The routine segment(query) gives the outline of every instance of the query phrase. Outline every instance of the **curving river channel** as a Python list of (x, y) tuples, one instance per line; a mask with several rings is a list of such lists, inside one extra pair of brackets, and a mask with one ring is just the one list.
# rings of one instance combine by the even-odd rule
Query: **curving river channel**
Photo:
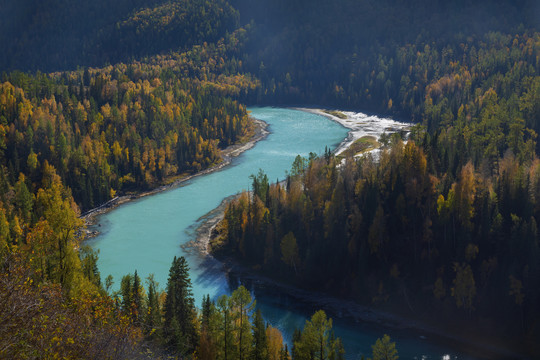
[[(103, 215), (98, 218), (100, 235), (89, 241), (90, 245), (100, 251), (98, 265), (103, 279), (110, 273), (114, 278), (114, 289), (118, 289), (121, 277), (136, 270), (143, 279), (152, 273), (163, 289), (166, 284), (169, 268), (174, 256), (185, 255), (190, 265), (193, 288), (196, 304), (200, 304), (203, 295), (209, 294), (214, 299), (220, 295), (229, 292), (241, 283), (251, 290), (266, 320), (282, 331), (285, 339), (289, 341), (295, 327), (302, 328), (305, 321), (323, 302), (298, 298), (279, 288), (256, 280), (245, 279), (240, 276), (227, 275), (220, 262), (183, 246), (193, 240), (203, 216), (220, 205), (223, 199), (250, 187), (250, 176), (262, 168), (272, 181), (283, 178), (297, 155), (308, 156), (310, 152), (322, 154), (326, 146), (334, 149), (347, 136), (348, 130), (323, 116), (296, 110), (264, 107), (250, 109), (252, 116), (268, 123), (270, 134), (251, 149), (234, 159), (231, 164), (219, 171), (196, 177), (179, 187), (127, 203)], [(362, 355), (371, 356), (371, 345), (386, 332), (396, 344), (401, 359), (470, 359), (467, 356), (430, 338), (427, 334), (385, 327), (379, 324), (352, 320), (341, 312), (330, 312), (336, 335), (342, 338), (348, 359), (360, 359)]]

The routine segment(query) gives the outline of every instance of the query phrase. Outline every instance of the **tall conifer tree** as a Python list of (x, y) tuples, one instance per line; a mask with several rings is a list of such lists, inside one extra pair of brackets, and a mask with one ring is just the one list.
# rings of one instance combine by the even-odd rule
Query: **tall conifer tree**
[(167, 287), (167, 294), (164, 308), (165, 312), (164, 335), (166, 343), (171, 351), (186, 354), (193, 351), (196, 345), (196, 341), (197, 337), (195, 320), (196, 316), (191, 281), (189, 275), (189, 268), (186, 259), (183, 256), (175, 257), (170, 269)]
[(253, 354), (252, 358), (255, 360), (268, 360), (268, 346), (266, 334), (266, 328), (264, 320), (260, 311), (258, 308), (254, 315), (253, 324), (253, 343), (254, 345), (253, 350)]

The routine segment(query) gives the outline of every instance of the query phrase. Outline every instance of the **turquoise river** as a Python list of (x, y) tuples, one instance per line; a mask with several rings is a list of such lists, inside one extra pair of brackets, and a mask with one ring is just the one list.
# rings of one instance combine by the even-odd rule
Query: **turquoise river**
[[(195, 234), (203, 216), (220, 205), (223, 199), (250, 187), (249, 176), (262, 168), (272, 181), (283, 178), (297, 155), (308, 156), (310, 152), (322, 153), (326, 146), (334, 148), (347, 136), (347, 130), (340, 125), (321, 116), (297, 110), (264, 107), (250, 109), (252, 116), (268, 123), (270, 134), (252, 148), (233, 160), (231, 164), (221, 170), (194, 178), (178, 187), (127, 203), (103, 215), (98, 218), (100, 235), (89, 241), (90, 245), (99, 250), (99, 268), (103, 279), (110, 274), (114, 277), (114, 289), (118, 288), (122, 275), (136, 271), (143, 279), (153, 272), (162, 289), (166, 285), (168, 270), (174, 256), (185, 255), (190, 265), (193, 288), (196, 304), (200, 304), (203, 295), (209, 294), (215, 300), (220, 294), (228, 293), (239, 284), (244, 284), (253, 294), (266, 320), (283, 332), (285, 340), (289, 341), (295, 327), (301, 328), (308, 317), (319, 307), (324, 307), (324, 302), (291, 296), (288, 292), (260, 281), (227, 274), (220, 262), (184, 246), (195, 238)], [(401, 359), (470, 359), (449, 345), (420, 332), (386, 327), (375, 322), (354, 321), (340, 312), (328, 313), (334, 320), (335, 334), (343, 339), (348, 359), (358, 359), (371, 355), (371, 344), (385, 333), (389, 334), (396, 344)]]

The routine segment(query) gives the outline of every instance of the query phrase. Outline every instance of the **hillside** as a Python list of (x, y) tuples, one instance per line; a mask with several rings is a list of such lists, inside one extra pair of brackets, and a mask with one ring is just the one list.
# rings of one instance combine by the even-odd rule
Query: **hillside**
[[(536, 0), (427, 1), (311, 0), (147, 0), (127, 1), (5, 0), (0, 9), (0, 215), (0, 291), (19, 315), (11, 318), (7, 305), (0, 309), (0, 319), (10, 321), (8, 329), (23, 328), (14, 336), (1, 336), (11, 357), (29, 357), (36, 353), (72, 357), (110, 356), (121, 347), (123, 356), (132, 357), (146, 350), (135, 344), (168, 344), (168, 354), (184, 354), (186, 348), (171, 348), (171, 338), (143, 327), (138, 314), (165, 305), (166, 294), (142, 296), (136, 274), (127, 277), (124, 293), (109, 294), (97, 268), (97, 254), (82, 247), (80, 211), (95, 207), (120, 194), (145, 190), (220, 163), (222, 148), (250, 137), (246, 104), (314, 104), (327, 107), (370, 111), (416, 122), (407, 145), (397, 138), (390, 139), (380, 161), (347, 159), (347, 166), (339, 167), (330, 153), (302, 161), (284, 187), (255, 176), (253, 200), (246, 196), (230, 205), (221, 228), (222, 250), (283, 280), (346, 297), (371, 306), (403, 312), (424, 307), (430, 320), (458, 327), (480, 324), (471, 333), (507, 338), (509, 345), (526, 354), (539, 355), (540, 251), (537, 225), (540, 220), (539, 168), (540, 96), (540, 6)], [(173, 334), (172, 316), (158, 311), (144, 321), (166, 321)], [(52, 329), (40, 343), (32, 336), (38, 327)], [(201, 336), (201, 341), (216, 341), (218, 334)], [(97, 340), (107, 335), (114, 340), (105, 346)], [(190, 333), (190, 351), (195, 350), (194, 333)], [(29, 304), (39, 304), (38, 310), (28, 313)], [(408, 307), (401, 306), (406, 293)]]

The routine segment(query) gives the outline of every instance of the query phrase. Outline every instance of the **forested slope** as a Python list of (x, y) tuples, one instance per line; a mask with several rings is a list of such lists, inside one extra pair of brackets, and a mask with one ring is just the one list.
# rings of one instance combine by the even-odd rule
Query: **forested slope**
[[(224, 64), (215, 64), (214, 57), (224, 55), (214, 46), (197, 47), (190, 53), (170, 57), (156, 58), (153, 62), (124, 64), (98, 69), (59, 74), (30, 76), (20, 73), (6, 75), (0, 88), (0, 112), (4, 165), (4, 183), (14, 183), (19, 173), (25, 174), (30, 185), (41, 180), (41, 166), (46, 161), (55, 167), (67, 186), (71, 188), (76, 201), (86, 210), (98, 205), (114, 196), (115, 191), (142, 189), (154, 186), (168, 177), (205, 168), (220, 161), (220, 149), (236, 142), (246, 134), (248, 125), (245, 107), (229, 97), (256, 85), (250, 78), (222, 71)], [(183, 78), (183, 72), (192, 72), (191, 78)]]
[[(106, 293), (111, 280), (103, 281), (96, 266), (97, 254), (84, 246), (83, 221), (79, 218), (80, 210), (97, 206), (119, 193), (154, 187), (170, 178), (198, 171), (221, 161), (220, 149), (248, 137), (250, 129), (245, 107), (234, 98), (257, 86), (257, 81), (241, 73), (241, 66), (231, 60), (247, 31), (240, 29), (224, 30), (227, 25), (211, 27), (213, 16), (204, 17), (206, 3), (194, 1), (170, 21), (180, 21), (189, 11), (196, 22), (205, 25), (205, 30), (178, 40), (175, 52), (165, 55), (155, 55), (158, 49), (147, 49), (144, 44), (121, 50), (119, 60), (148, 52), (152, 56), (140, 61), (54, 73), (3, 72), (0, 79), (0, 254), (1, 321), (0, 357), (13, 358), (45, 357), (82, 358), (140, 358), (155, 357), (165, 350), (150, 351), (144, 342), (162, 343), (148, 336), (153, 329), (143, 329), (137, 315), (157, 305), (139, 301), (133, 306), (127, 296)], [(104, 4), (41, 2), (37, 4), (24, 2), (4, 9), (18, 13), (20, 20), (28, 20), (25, 25), (10, 21), (1, 23), (9, 28), (3, 40), (12, 32), (23, 37), (5, 46), (3, 69), (18, 68), (68, 68), (83, 55), (80, 48), (95, 38), (90, 29), (93, 8), (106, 13)], [(141, 12), (132, 13), (121, 7), (129, 4), (115, 3), (101, 21), (135, 21)], [(165, 30), (150, 22), (148, 42)], [(143, 285), (138, 282), (128, 294), (143, 292)], [(186, 349), (172, 348), (166, 350), (167, 354), (183, 354)], [(161, 3), (149, 10), (159, 12), (159, 7), (173, 5)], [(174, 32), (192, 29), (188, 22), (185, 29), (178, 25)], [(27, 46), (36, 48), (27, 59)], [(171, 320), (169, 316), (158, 312), (157, 317)], [(163, 303), (165, 295), (158, 289), (160, 295), (159, 303)], [(110, 55), (98, 52), (101, 61)], [(189, 350), (193, 351), (197, 343), (191, 343)], [(154, 18), (149, 14), (141, 23)], [(24, 6), (34, 14), (25, 13)]]
[[(166, 354), (197, 353), (200, 358), (222, 358), (228, 350), (237, 355), (258, 342), (236, 342), (210, 320), (208, 310), (214, 306), (214, 319), (242, 338), (246, 328), (236, 327), (241, 316), (226, 297), (212, 307), (207, 301), (200, 316), (189, 311), (176, 315), (164, 311), (167, 297), (149, 283), (146, 297), (136, 274), (127, 276), (113, 302), (99, 276), (95, 253), (82, 248), (79, 213), (124, 192), (151, 188), (171, 177), (202, 169), (220, 161), (220, 149), (250, 134), (245, 104), (314, 104), (379, 112), (418, 122), (407, 145), (395, 137), (379, 160), (365, 159), (339, 166), (331, 155), (297, 161), (285, 186), (269, 185), (263, 174), (254, 178), (254, 198), (244, 195), (230, 205), (220, 229), (222, 249), (281, 278), (369, 304), (457, 326), (476, 323), (485, 336), (504, 335), (521, 351), (536, 354), (540, 326), (539, 211), (539, 168), (537, 135), (540, 129), (539, 31), (540, 7), (535, 0), (505, 1), (372, 1), (168, 0), (113, 1), (8, 0), (0, 7), (0, 219), (2, 304), (1, 319), (6, 329), (21, 329), (0, 337), (6, 357), (44, 356), (134, 358), (146, 350), (136, 346), (144, 340), (167, 346)], [(299, 360), (311, 353), (297, 333), (292, 355)], [(274, 358), (287, 358), (278, 335), (272, 331)], [(338, 341), (329, 345), (337, 359), (341, 355)], [(311, 320), (328, 325), (321, 313)], [(47, 329), (42, 338), (34, 336), (38, 329)], [(201, 355), (202, 348), (214, 351)]]
[(6, 1), (0, 10), (0, 40), (3, 50), (0, 54), (0, 69), (42, 71), (73, 70), (81, 66), (100, 66), (124, 62), (147, 55), (153, 55), (168, 51), (188, 50), (192, 45), (217, 42), (227, 31), (232, 32), (238, 28), (238, 12), (225, 1), (187, 0), (176, 1), (164, 0), (77, 1), (59, 0), (25, 0), (21, 1)]
[[(293, 104), (304, 103), (344, 107), (397, 114), (420, 122), (419, 114), (409, 107), (410, 98), (398, 99), (406, 92), (417, 91), (415, 103), (423, 100), (424, 90), (433, 77), (443, 76), (449, 70), (437, 67), (431, 56), (443, 57), (443, 63), (448, 64), (452, 61), (462, 63), (462, 54), (474, 47), (473, 56), (479, 48), (478, 42), (491, 42), (485, 37), (489, 33), (499, 32), (507, 36), (522, 35), (529, 30), (537, 32), (540, 20), (540, 7), (536, 1), (456, 1), (452, 2), (415, 0), (406, 2), (389, 0), (376, 2), (347, 0), (329, 2), (320, 0), (304, 1), (233, 0), (232, 3), (240, 9), (241, 22), (246, 23), (255, 18), (254, 34), (247, 43), (244, 60), (249, 71), (259, 77), (263, 84), (258, 95), (258, 102)], [(427, 52), (426, 57), (419, 59), (421, 68), (412, 68), (414, 74), (410, 75), (410, 63), (418, 51)], [(394, 107), (389, 109), (389, 99), (393, 99)], [(496, 46), (488, 43), (485, 48)], [(403, 47), (408, 47), (404, 52), (400, 52)], [(404, 100), (404, 107), (398, 101)]]
[(379, 161), (349, 159), (346, 166), (338, 166), (332, 157), (296, 161), (286, 186), (269, 185), (262, 174), (254, 179), (254, 198), (243, 195), (229, 206), (215, 246), (277, 277), (313, 289), (321, 289), (366, 303), (459, 328), (476, 324), (479, 336), (508, 336), (531, 352), (537, 352), (540, 270), (537, 265), (540, 254), (537, 228), (537, 134), (540, 129), (539, 38), (537, 8), (533, 3), (477, 2), (473, 4), (437, 5), (418, 2), (418, 8), (387, 7), (383, 4), (341, 2), (317, 6), (298, 6), (261, 2), (268, 12), (284, 14), (285, 9), (292, 10), (285, 16), (262, 20), (261, 31), (275, 30), (268, 43), (252, 42), (245, 47), (252, 50), (244, 59), (263, 82), (256, 99), (263, 102), (310, 103), (369, 109), (419, 122), (406, 146), (395, 138)]

